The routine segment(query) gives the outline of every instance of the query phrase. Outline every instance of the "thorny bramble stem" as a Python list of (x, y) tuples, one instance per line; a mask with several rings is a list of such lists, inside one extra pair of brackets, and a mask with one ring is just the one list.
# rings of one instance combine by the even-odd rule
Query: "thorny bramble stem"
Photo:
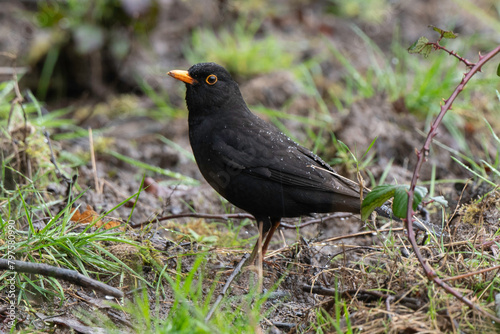
[(413, 213), (412, 205), (414, 197), (414, 192), (421, 168), (429, 152), (432, 139), (436, 136), (438, 128), (445, 114), (452, 106), (452, 104), (458, 95), (464, 88), (467, 83), (476, 73), (481, 71), (482, 66), (500, 52), (500, 46), (498, 46), (487, 54), (483, 56), (479, 54), (479, 61), (474, 64), (440, 46), (438, 43), (430, 43), (456, 57), (461, 61), (465, 63), (470, 69), (464, 76), (459, 84), (448, 99), (444, 100), (444, 105), (441, 106), (441, 111), (434, 121), (430, 129), (427, 137), (421, 150), (416, 152), (417, 156), (417, 161), (412, 178), (410, 188), (408, 194), (408, 198), (406, 220), (406, 226), (408, 237), (417, 258), (422, 266), (427, 277), (445, 290), (457, 298), (472, 309), (474, 309), (493, 320), (500, 323), (499, 318), (485, 311), (440, 279), (430, 265), (425, 261), (420, 252), (415, 239), (415, 235), (413, 229)]

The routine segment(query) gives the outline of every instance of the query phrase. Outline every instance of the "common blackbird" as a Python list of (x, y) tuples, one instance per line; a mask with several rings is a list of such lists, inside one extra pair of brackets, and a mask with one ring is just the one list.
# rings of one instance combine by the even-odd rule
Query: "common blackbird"
[[(265, 254), (271, 238), (283, 217), (296, 217), (313, 213), (342, 212), (360, 213), (360, 194), (358, 184), (343, 177), (336, 173), (333, 168), (309, 150), (293, 141), (274, 126), (252, 113), (247, 106), (236, 83), (222, 66), (214, 63), (202, 63), (192, 66), (188, 71), (176, 70), (168, 72), (170, 76), (186, 83), (186, 101), (189, 114), (188, 118), (190, 143), (198, 166), (203, 176), (216, 191), (234, 205), (252, 214), (262, 226), (264, 241), (261, 254)], [(249, 260), (252, 264), (259, 249), (257, 243)]]

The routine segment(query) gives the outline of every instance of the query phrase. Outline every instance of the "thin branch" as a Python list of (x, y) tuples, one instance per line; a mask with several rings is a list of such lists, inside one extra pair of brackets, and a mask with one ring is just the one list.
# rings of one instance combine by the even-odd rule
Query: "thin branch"
[[(157, 221), (163, 221), (182, 218), (198, 218), (219, 220), (242, 219), (246, 219), (255, 220), (254, 216), (250, 214), (246, 213), (222, 214), (189, 213), (183, 213), (181, 214), (177, 214), (161, 217), (154, 219)], [(281, 222), (280, 227), (287, 229), (292, 229), (301, 228), (310, 225), (323, 222), (330, 219), (337, 218), (345, 218), (354, 215), (350, 213), (334, 213), (329, 215), (318, 218), (311, 219), (300, 224), (289, 224)], [(148, 221), (144, 222), (136, 223), (129, 225), (133, 228), (141, 228), (146, 225), (152, 223), (152, 221)]]
[(46, 141), (48, 145), (50, 153), (50, 160), (51, 162), (54, 166), (56, 170), (56, 176), (61, 179), (67, 184), (71, 184), (71, 179), (70, 179), (63, 174), (58, 165), (56, 160), (50, 138), (50, 136), (49, 132), (45, 130), (43, 133), (46, 139)]
[(331, 219), (338, 218), (348, 218), (353, 216), (353, 214), (352, 213), (348, 213), (336, 212), (338, 213), (333, 213), (328, 215), (317, 218), (315, 218), (311, 219), (299, 224), (289, 224), (281, 222), (280, 224), (280, 228), (289, 229), (303, 228), (304, 227), (310, 225), (324, 222)]
[(231, 284), (234, 279), (238, 274), (248, 258), (249, 258), (250, 254), (246, 253), (242, 258), (229, 277), (224, 286), (206, 317), (204, 322), (208, 322), (217, 308), (217, 307), (222, 300), (225, 294), (229, 288)]
[(92, 170), (94, 178), (95, 189), (98, 195), (103, 193), (103, 186), (100, 181), (98, 175), (96, 162), (94, 146), (92, 129), (90, 126), (88, 129), (89, 138), (90, 154), (91, 156)]
[(316, 244), (320, 244), (327, 243), (344, 239), (360, 237), (360, 236), (371, 235), (375, 235), (378, 231), (378, 233), (389, 232), (401, 232), (405, 229), (403, 228), (391, 228), (387, 229), (373, 231), (371, 229), (370, 231), (366, 231), (358, 232), (346, 235), (339, 236), (328, 238), (323, 240), (319, 240)]
[(414, 310), (418, 310), (423, 306), (423, 302), (418, 299), (406, 296), (406, 294), (392, 295), (382, 293), (378, 291), (366, 290), (358, 290), (354, 289), (352, 290), (338, 291), (334, 289), (319, 286), (303, 285), (302, 287), (302, 291), (315, 294), (334, 297), (336, 294), (342, 298), (351, 297), (349, 298), (355, 297), (360, 300), (365, 299), (371, 300), (376, 299), (389, 300), (389, 302), (400, 302), (404, 304), (408, 307)]
[(496, 243), (500, 243), (500, 236), (499, 236), (494, 239), (489, 241), (487, 241), (481, 244), (482, 249), (485, 249), (490, 247), (496, 244)]
[(408, 195), (406, 219), (406, 226), (408, 238), (418, 260), (422, 266), (428, 279), (433, 281), (443, 289), (457, 298), (472, 309), (474, 309), (497, 322), (500, 323), (500, 318), (488, 313), (478, 306), (440, 279), (430, 265), (424, 259), (419, 249), (415, 239), (415, 234), (413, 230), (413, 213), (412, 205), (414, 198), (414, 193), (417, 182), (420, 176), (420, 171), (423, 164), (427, 159), (429, 153), (432, 140), (437, 134), (438, 128), (445, 114), (452, 106), (452, 104), (458, 95), (473, 76), (480, 71), (482, 66), (500, 52), (500, 46), (497, 47), (484, 56), (479, 55), (479, 61), (465, 75), (460, 83), (456, 88), (448, 99), (444, 101), (444, 105), (441, 106), (441, 111), (432, 124), (427, 137), (421, 150), (416, 152), (417, 156), (417, 161), (412, 178)]
[[(254, 220), (255, 218), (251, 215), (246, 213), (226, 214), (216, 214), (194, 213), (184, 213), (180, 214), (176, 214), (162, 217), (155, 218), (155, 221), (165, 221), (174, 219), (185, 218), (193, 218), (214, 219), (222, 220), (237, 219), (250, 219)], [(143, 222), (130, 224), (131, 228), (142, 228), (143, 226), (151, 224), (154, 221), (147, 221)]]
[(226, 220), (235, 219), (250, 219), (255, 220), (254, 216), (246, 213), (224, 214), (215, 214), (195, 213), (186, 213), (182, 214), (171, 215), (163, 217), (157, 218), (158, 221), (162, 221), (181, 218), (193, 218), (214, 219)]
[(16, 272), (29, 273), (52, 277), (57, 279), (61, 279), (80, 286), (94, 290), (100, 291), (106, 295), (112, 296), (118, 298), (123, 298), (124, 295), (122, 291), (106, 284), (83, 275), (76, 271), (52, 266), (44, 264), (14, 260), (0, 259), (0, 270), (8, 270)]
[(468, 273), (452, 277), (444, 278), (443, 281), (447, 281), (456, 280), (472, 276), (484, 273), (498, 269), (500, 269), (500, 265), (498, 265), (493, 267), (487, 268), (473, 272)]
[(439, 41), (436, 42), (431, 42), (426, 44), (429, 45), (433, 46), (435, 50), (442, 50), (449, 54), (450, 55), (456, 58), (461, 62), (462, 62), (469, 68), (475, 67), (476, 63), (472, 63), (466, 59), (458, 55), (458, 53), (452, 50), (449, 50), (445, 47), (439, 44)]

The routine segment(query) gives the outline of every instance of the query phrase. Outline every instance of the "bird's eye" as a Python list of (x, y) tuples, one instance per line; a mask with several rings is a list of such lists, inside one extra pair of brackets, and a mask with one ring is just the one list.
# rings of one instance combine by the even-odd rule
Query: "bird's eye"
[(218, 80), (216, 75), (210, 74), (212, 75), (210, 75), (206, 78), (206, 82), (210, 85), (214, 85), (217, 81)]

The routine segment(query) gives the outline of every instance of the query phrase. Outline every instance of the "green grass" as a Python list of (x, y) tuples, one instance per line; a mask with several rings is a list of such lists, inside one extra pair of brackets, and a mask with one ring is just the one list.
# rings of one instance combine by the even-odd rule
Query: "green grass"
[(257, 20), (252, 20), (248, 21), (242, 18), (237, 21), (232, 28), (224, 27), (217, 31), (204, 27), (195, 29), (192, 34), (190, 46), (185, 48), (184, 54), (190, 64), (202, 62), (215, 62), (221, 64), (235, 77), (247, 78), (256, 75), (269, 73), (281, 69), (289, 69), (293, 61), (293, 56), (281, 41), (273, 35), (267, 34), (260, 36), (259, 29), (261, 26), (261, 21)]
[(357, 18), (363, 22), (377, 24), (382, 24), (386, 18), (385, 14), (391, 10), (390, 3), (386, 0), (375, 0), (371, 1), (355, 0), (350, 1), (334, 0), (330, 0), (328, 10), (337, 16), (345, 18)]
[[(159, 268), (156, 286), (156, 298), (150, 298), (146, 289), (142, 289), (123, 305), (114, 304), (113, 308), (130, 315), (133, 331), (147, 334), (160, 333), (252, 333), (265, 314), (261, 314), (261, 309), (272, 290), (264, 294), (259, 293), (253, 288), (246, 294), (235, 297), (224, 297), (221, 304), (210, 321), (206, 322), (205, 317), (217, 295), (216, 290), (217, 283), (223, 278), (219, 274), (212, 278), (205, 275), (207, 260), (210, 256), (208, 252), (187, 254), (179, 258), (178, 267), (173, 271), (165, 267)], [(120, 328), (104, 317), (83, 311), (78, 317), (89, 325), (100, 326), (105, 325), (108, 332), (120, 332)], [(164, 300), (168, 289), (174, 295), (167, 317), (162, 316), (159, 312), (160, 305)], [(182, 258), (194, 257), (194, 262), (187, 273), (183, 271)], [(204, 291), (203, 281), (211, 281), (212, 283), (208, 291)]]
[[(438, 140), (434, 140), (435, 144), (452, 154), (451, 158), (464, 169), (470, 172), (476, 181), (481, 182), (485, 182), (495, 189), (500, 183), (500, 140), (487, 120), (483, 119), (485, 126), (488, 130), (490, 135), (484, 133), (482, 142), (485, 147), (482, 153), (483, 158), (480, 158), (477, 151), (474, 155), (470, 152), (463, 153), (446, 145), (445, 145)], [(495, 148), (493, 157), (488, 148), (488, 144)]]
[[(342, 70), (346, 72), (344, 77), (346, 81), (345, 91), (341, 93), (340, 103), (347, 107), (359, 99), (368, 99), (376, 94), (385, 93), (392, 102), (402, 97), (408, 111), (426, 120), (427, 128), (433, 118), (438, 114), (441, 100), (448, 97), (460, 81), (465, 70), (465, 66), (444, 52), (436, 52), (426, 59), (408, 54), (406, 47), (400, 43), (397, 29), (395, 33), (390, 54), (385, 53), (360, 29), (356, 26), (352, 26), (353, 31), (364, 41), (368, 58), (371, 66), (363, 73), (359, 71), (346, 55), (337, 50), (333, 44), (329, 44), (330, 53), (342, 64)], [(479, 93), (494, 99), (495, 92), (492, 88), (498, 80), (491, 69), (475, 77), (473, 81), (461, 94), (443, 120), (443, 125), (452, 136), (458, 145), (459, 151), (454, 150), (454, 153), (466, 161), (470, 168), (459, 162), (463, 166), (471, 170), (476, 177), (484, 180), (489, 177), (495, 178), (498, 170), (498, 149), (495, 157), (489, 156), (489, 147), (498, 147), (498, 143), (495, 139), (494, 132), (489, 124), (477, 126), (481, 129), (488, 128), (493, 135), (489, 137), (483, 135), (483, 150), (482, 154), (483, 158), (478, 160), (478, 152), (472, 152), (465, 134), (464, 127), (467, 120), (463, 115), (465, 111), (474, 110), (477, 103), (475, 97)], [(449, 43), (448, 47), (462, 54), (474, 44), (476, 36), (465, 38)], [(493, 174), (486, 176), (485, 168), (493, 169)], [(474, 117), (479, 120), (479, 115), (469, 115), (465, 117)], [(491, 104), (486, 107), (495, 110), (495, 106)], [(337, 154), (342, 156), (342, 150), (337, 150)], [(338, 161), (347, 161), (341, 157)]]
[[(117, 230), (109, 230), (99, 229), (91, 231), (93, 223), (81, 228), (70, 220), (73, 215), (73, 206), (78, 197), (67, 203), (62, 210), (53, 215), (51, 211), (61, 203), (61, 201), (45, 202), (43, 193), (35, 189), (34, 184), (19, 187), (4, 200), (0, 206), (1, 216), (0, 220), (2, 240), (7, 240), (8, 229), (6, 227), (9, 222), (16, 222), (15, 243), (11, 244), (1, 244), (0, 250), (3, 254), (7, 254), (7, 249), (15, 249), (15, 259), (37, 263), (44, 263), (69, 269), (76, 270), (85, 275), (97, 275), (104, 279), (109, 280), (125, 270), (137, 275), (134, 270), (129, 267), (106, 249), (104, 243), (123, 243), (135, 245), (137, 244), (124, 236), (124, 232)], [(19, 294), (19, 300), (29, 300), (33, 290), (47, 298), (56, 292), (64, 302), (64, 293), (60, 284), (53, 278), (41, 276), (34, 278), (22, 273), (16, 276)], [(100, 217), (106, 216), (129, 200), (128, 199)], [(26, 222), (27, 229), (22, 228), (20, 222)], [(9, 273), (5, 271), (0, 278)]]
[[(156, 108), (148, 109), (147, 111), (147, 115), (159, 121), (164, 121), (165, 119), (182, 117), (186, 118), (187, 116), (184, 110), (175, 107), (170, 103), (169, 98), (168, 92), (159, 88), (160, 89), (156, 89), (149, 85), (143, 78), (136, 78), (136, 80), (141, 89), (154, 104)], [(181, 85), (179, 85), (179, 92), (184, 91), (184, 87)]]
[(174, 172), (170, 170), (151, 165), (126, 156), (114, 151), (109, 150), (107, 153), (114, 157), (138, 168), (153, 172), (157, 174), (167, 176), (174, 179), (169, 182), (171, 184), (199, 185), (199, 181), (184, 175), (180, 173)]
[[(137, 283), (145, 289), (156, 289), (158, 298), (150, 305), (150, 299), (140, 295), (134, 296), (134, 302), (126, 302), (124, 306), (115, 306), (131, 316), (136, 330), (148, 333), (211, 333), (215, 331), (222, 333), (251, 333), (262, 319), (261, 306), (268, 297), (253, 291), (239, 298), (226, 298), (210, 323), (206, 324), (204, 318), (213, 300), (215, 289), (221, 277), (205, 277), (206, 259), (209, 253), (180, 254), (177, 271), (174, 275), (168, 265), (161, 262), (147, 261), (153, 266), (157, 280), (147, 281), (140, 269), (147, 259), (157, 257), (148, 246), (132, 240), (126, 232), (119, 230), (95, 229), (94, 223), (101, 219), (105, 221), (114, 210), (140, 196), (140, 191), (125, 199), (110, 210), (101, 214), (92, 224), (82, 226), (71, 221), (75, 204), (84, 194), (76, 183), (75, 188), (80, 194), (76, 199), (72, 194), (67, 202), (63, 197), (54, 197), (43, 190), (53, 179), (57, 180), (53, 164), (48, 159), (50, 155), (40, 129), (60, 129), (68, 132), (64, 138), (74, 139), (88, 136), (87, 130), (76, 134), (80, 130), (70, 121), (64, 119), (67, 109), (44, 115), (37, 100), (33, 98), (34, 102), (25, 105), (15, 104), (11, 122), (23, 123), (24, 114), (33, 126), (33, 132), (25, 143), (45, 148), (44, 154), (28, 156), (41, 167), (28, 178), (19, 171), (13, 170), (19, 177), (16, 186), (11, 189), (5, 187), (5, 173), (13, 169), (8, 165), (14, 161), (15, 156), (2, 157), (2, 193), (0, 197), (0, 239), (7, 240), (7, 224), (15, 222), (15, 244), (0, 243), (0, 252), (7, 255), (7, 247), (14, 247), (16, 259), (37, 263), (43, 263), (74, 270), (105, 282), (121, 282), (127, 277), (134, 277)], [(16, 277), (17, 302), (29, 305), (34, 295), (41, 296), (43, 300), (56, 303), (60, 306), (67, 302), (64, 284), (54, 278), (20, 273)], [(135, 265), (112, 253), (109, 245), (129, 244), (138, 249), (140, 262)], [(199, 183), (180, 174), (174, 174), (131, 159), (113, 152), (115, 156), (139, 168), (168, 175), (190, 185)], [(122, 332), (110, 320), (103, 317), (90, 317), (81, 310), (81, 321), (115, 332)], [(0, 94), (4, 97), (0, 102), (0, 111), (7, 115), (11, 108), (10, 101), (15, 83), (2, 83), (0, 87)], [(173, 304), (167, 318), (159, 318), (159, 306), (171, 290), (174, 294)], [(188, 237), (193, 242), (200, 243), (205, 250), (214, 241), (193, 231)], [(196, 257), (195, 263), (187, 274), (182, 268), (182, 258)], [(0, 124), (5, 139), (11, 140), (5, 116)], [(202, 283), (206, 280), (213, 280), (208, 294), (204, 293)], [(166, 143), (192, 159), (192, 155), (165, 139)], [(62, 155), (58, 162), (62, 169), (68, 168), (61, 161), (69, 161), (68, 156)], [(247, 222), (233, 226), (236, 235)], [(0, 277), (4, 283), (9, 272), (3, 272)], [(40, 164), (42, 156), (46, 158), (44, 163)], [(236, 239), (231, 238), (231, 247)], [(60, 157), (58, 148), (55, 155)]]
[[(128, 244), (147, 250), (144, 246), (133, 241), (123, 231), (117, 230), (92, 229), (93, 223), (82, 228), (70, 221), (74, 204), (78, 197), (66, 204), (64, 208), (55, 215), (50, 216), (50, 209), (62, 203), (59, 201), (48, 203), (44, 201), (44, 195), (35, 189), (33, 184), (29, 184), (12, 193), (7, 200), (2, 201), (0, 208), (2, 212), (0, 222), (1, 239), (7, 240), (7, 224), (11, 221), (26, 221), (28, 226), (26, 230), (16, 225), (16, 243), (9, 245), (5, 243), (0, 246), (0, 252), (7, 254), (7, 247), (14, 247), (17, 259), (37, 263), (44, 263), (75, 270), (85, 275), (96, 276), (105, 283), (111, 280), (122, 280), (125, 273), (136, 278), (144, 289), (156, 289), (157, 299), (152, 300), (144, 294), (135, 295), (132, 301), (127, 301), (124, 306), (114, 305), (119, 310), (131, 315), (135, 331), (147, 333), (251, 333), (262, 319), (261, 308), (267, 298), (268, 294), (261, 295), (254, 290), (238, 298), (226, 297), (212, 320), (208, 324), (203, 320), (215, 296), (215, 289), (221, 276), (207, 278), (205, 266), (209, 252), (180, 254), (178, 258), (178, 265), (173, 275), (168, 265), (153, 264), (157, 277), (153, 282), (146, 281), (142, 273), (110, 252), (107, 245), (111, 244)], [(51, 277), (22, 274), (16, 275), (16, 285), (19, 292), (18, 301), (29, 302), (35, 293), (48, 300), (58, 300), (61, 306), (67, 300), (62, 283)], [(106, 318), (80, 310), (73, 312), (82, 322), (106, 329), (107, 331), (118, 333), (122, 330)], [(166, 319), (161, 318), (158, 313), (163, 299), (168, 295), (170, 290), (174, 292), (174, 301)], [(195, 256), (195, 261), (186, 274), (182, 267), (182, 259)], [(126, 199), (111, 210), (102, 214), (99, 219), (106, 217), (114, 210), (140, 193)], [(206, 295), (202, 283), (206, 280), (212, 280), (211, 290)], [(0, 277), (4, 283), (5, 277), (11, 273), (5, 271)], [(40, 221), (46, 222), (43, 228), (37, 227)]]

